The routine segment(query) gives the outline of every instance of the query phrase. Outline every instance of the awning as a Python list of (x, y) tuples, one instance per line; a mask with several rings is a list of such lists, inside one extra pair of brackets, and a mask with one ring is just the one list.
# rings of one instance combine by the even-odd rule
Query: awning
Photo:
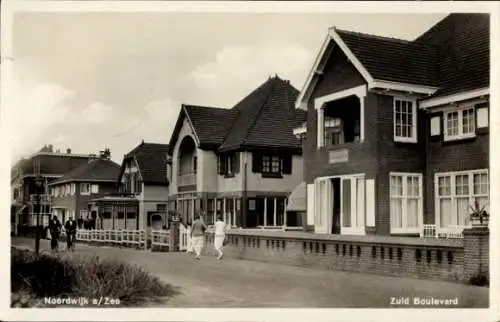
[(288, 198), (287, 211), (305, 212), (306, 210), (306, 184), (305, 182), (301, 182), (300, 184), (293, 189), (289, 197)]

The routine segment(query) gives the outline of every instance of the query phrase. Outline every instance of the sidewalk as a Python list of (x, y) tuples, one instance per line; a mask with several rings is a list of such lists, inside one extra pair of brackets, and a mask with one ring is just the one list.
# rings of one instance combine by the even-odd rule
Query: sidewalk
[[(86, 253), (113, 258), (117, 258), (123, 261), (140, 265), (167, 283), (179, 287), (182, 294), (171, 298), (164, 306), (171, 307), (252, 307), (327, 308), (387, 308), (392, 307), (403, 308), (430, 307), (413, 305), (413, 297), (430, 298), (437, 300), (458, 298), (458, 306), (432, 306), (437, 308), (456, 307), (484, 308), (488, 306), (489, 288), (433, 281), (391, 277), (336, 271), (326, 271), (243, 260), (229, 259), (218, 261), (211, 255), (211, 249), (205, 249), (205, 254), (199, 262), (184, 253), (154, 253), (143, 251), (105, 247), (97, 247), (78, 244), (76, 253)], [(25, 238), (12, 238), (12, 245), (34, 247), (34, 240)], [(391, 297), (409, 297), (410, 305), (391, 305)], [(42, 249), (49, 249), (49, 241), (43, 240), (41, 245)]]

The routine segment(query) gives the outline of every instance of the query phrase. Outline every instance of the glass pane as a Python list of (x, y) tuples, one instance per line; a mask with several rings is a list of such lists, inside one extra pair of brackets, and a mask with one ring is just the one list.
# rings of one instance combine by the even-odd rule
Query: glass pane
[(485, 172), (480, 174), (475, 174), (473, 178), (474, 183), (474, 193), (475, 195), (482, 194), (488, 194), (488, 176)]
[(342, 211), (343, 219), (342, 217), (343, 223), (342, 227), (351, 227), (351, 183), (350, 179), (346, 179), (342, 180)]
[(366, 209), (365, 208), (365, 187), (364, 182), (365, 184), (365, 179), (363, 178), (357, 178), (356, 181), (356, 188), (357, 194), (356, 198), (357, 206), (357, 211), (356, 226), (359, 227), (364, 227), (364, 218)]
[(447, 176), (445, 177), (439, 177), (438, 180), (438, 185), (439, 195), (442, 196), (446, 196), (451, 194), (451, 177)]
[(443, 229), (449, 226), (451, 221), (451, 216), (452, 208), (451, 199), (445, 198), (439, 200), (440, 214), (440, 225)]
[(418, 226), (418, 199), (408, 199), (407, 204), (407, 224), (408, 228), (417, 228)]
[(456, 225), (465, 225), (467, 217), (468, 217), (470, 206), (468, 197), (463, 197), (461, 198), (457, 198), (457, 214)]
[(392, 198), (394, 199), (391, 199), (390, 207), (391, 219), (391, 227), (394, 228), (402, 228), (402, 199), (396, 198)]
[(468, 195), (469, 193), (469, 179), (468, 175), (457, 175), (455, 181), (456, 179), (456, 194), (459, 195)]

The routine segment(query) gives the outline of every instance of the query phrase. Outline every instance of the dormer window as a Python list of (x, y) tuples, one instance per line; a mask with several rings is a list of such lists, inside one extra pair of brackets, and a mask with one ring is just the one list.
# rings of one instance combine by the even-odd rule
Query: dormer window
[(404, 142), (417, 143), (417, 131), (416, 124), (417, 118), (415, 101), (407, 99), (394, 97), (393, 105), (394, 123), (394, 141), (399, 142)]

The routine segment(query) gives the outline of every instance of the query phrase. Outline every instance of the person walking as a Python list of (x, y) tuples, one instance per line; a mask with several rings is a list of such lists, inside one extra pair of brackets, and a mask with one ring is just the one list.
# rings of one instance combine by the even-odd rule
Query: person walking
[(217, 252), (217, 259), (220, 260), (222, 259), (224, 255), (222, 250), (224, 246), (224, 242), (226, 237), (227, 227), (227, 226), (223, 220), (222, 215), (219, 214), (217, 217), (217, 221), (216, 221), (214, 226), (215, 230), (214, 235), (214, 247)]
[(58, 240), (61, 232), (62, 226), (57, 216), (53, 216), (52, 220), (50, 220), (49, 225), (49, 229), (51, 237), (51, 249), (53, 252), (57, 252), (58, 248)]
[(207, 228), (203, 221), (202, 220), (202, 215), (198, 214), (195, 221), (193, 222), (190, 235), (191, 237), (192, 246), (196, 255), (195, 258), (199, 260), (200, 258), (203, 247), (204, 242), (204, 238), (205, 232)]
[(68, 252), (69, 250), (74, 251), (74, 244), (76, 240), (77, 222), (71, 217), (66, 221), (65, 226), (67, 247)]

